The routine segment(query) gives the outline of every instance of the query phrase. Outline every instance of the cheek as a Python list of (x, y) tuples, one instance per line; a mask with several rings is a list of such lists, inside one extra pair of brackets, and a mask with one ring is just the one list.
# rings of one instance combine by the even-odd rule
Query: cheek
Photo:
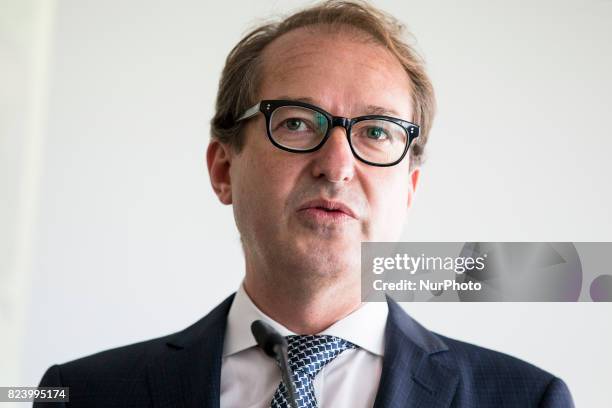
[(409, 180), (408, 176), (390, 174), (385, 177), (379, 177), (372, 185), (372, 193), (370, 201), (372, 212), (372, 218), (376, 225), (375, 230), (378, 232), (376, 240), (380, 241), (387, 240), (394, 241), (398, 239), (403, 229), (403, 225), (406, 218), (408, 207), (408, 197), (410, 190)]
[(294, 178), (295, 169), (288, 165), (286, 160), (279, 158), (274, 154), (246, 154), (241, 159), (241, 163), (235, 170), (235, 175), (237, 179), (234, 201), (236, 216), (244, 222), (248, 222), (251, 228), (260, 229), (266, 225), (274, 227), (281, 219), (287, 199), (294, 185)]

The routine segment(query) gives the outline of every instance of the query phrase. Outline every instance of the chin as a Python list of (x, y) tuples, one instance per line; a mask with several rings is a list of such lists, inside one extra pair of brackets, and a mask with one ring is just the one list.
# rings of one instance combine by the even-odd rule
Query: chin
[(296, 242), (297, 252), (313, 256), (329, 258), (337, 257), (346, 258), (356, 256), (360, 258), (361, 240), (355, 239), (355, 234), (342, 233), (344, 234), (338, 234), (312, 235), (300, 238), (298, 242)]
[(318, 279), (324, 282), (330, 282), (330, 280), (341, 279), (345, 281), (347, 277), (360, 275), (359, 262), (355, 263), (353, 259), (339, 259), (335, 257), (318, 256), (305, 262), (300, 262), (301, 267), (300, 268), (309, 280)]
[(326, 270), (337, 271), (356, 269), (360, 269), (360, 259), (361, 255), (360, 251), (361, 243), (353, 241), (340, 242), (336, 241), (331, 242), (324, 240), (313, 243), (309, 245), (306, 253), (301, 252), (300, 261), (304, 266), (308, 265), (313, 272), (320, 271), (324, 274), (327, 274)]

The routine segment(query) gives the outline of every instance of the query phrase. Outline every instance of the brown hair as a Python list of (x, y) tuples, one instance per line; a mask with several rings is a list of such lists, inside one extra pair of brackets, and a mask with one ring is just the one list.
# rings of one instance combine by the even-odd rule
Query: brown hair
[(420, 135), (410, 147), (411, 166), (422, 164), (424, 147), (427, 141), (435, 111), (435, 100), (433, 88), (424, 68), (424, 63), (413, 47), (404, 40), (405, 27), (393, 17), (362, 1), (347, 1), (329, 0), (293, 14), (281, 21), (264, 24), (251, 31), (229, 53), (221, 77), (216, 102), (216, 112), (211, 124), (211, 135), (222, 142), (229, 144), (239, 152), (244, 144), (241, 132), (242, 122), (237, 122), (239, 115), (256, 103), (262, 63), (261, 58), (264, 48), (274, 40), (289, 31), (307, 26), (322, 25), (339, 28), (348, 26), (365, 32), (378, 43), (386, 48), (400, 61), (411, 81), (414, 112), (413, 121), (421, 126)]

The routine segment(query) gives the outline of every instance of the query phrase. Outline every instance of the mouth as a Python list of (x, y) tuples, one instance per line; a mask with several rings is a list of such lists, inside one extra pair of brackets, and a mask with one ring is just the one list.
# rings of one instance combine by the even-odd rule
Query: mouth
[(334, 201), (322, 199), (315, 200), (312, 200), (306, 203), (299, 208), (298, 212), (303, 212), (322, 218), (334, 218), (332, 219), (348, 218), (357, 219), (355, 212), (346, 204), (339, 201)]

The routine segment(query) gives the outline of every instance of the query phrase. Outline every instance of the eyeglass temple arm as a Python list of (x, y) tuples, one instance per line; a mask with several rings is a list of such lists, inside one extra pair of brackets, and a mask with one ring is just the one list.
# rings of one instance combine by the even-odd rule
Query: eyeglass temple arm
[(246, 110), (241, 117), (237, 120), (238, 122), (249, 118), (253, 116), (259, 112), (260, 108), (260, 103), (257, 103), (257, 104)]

